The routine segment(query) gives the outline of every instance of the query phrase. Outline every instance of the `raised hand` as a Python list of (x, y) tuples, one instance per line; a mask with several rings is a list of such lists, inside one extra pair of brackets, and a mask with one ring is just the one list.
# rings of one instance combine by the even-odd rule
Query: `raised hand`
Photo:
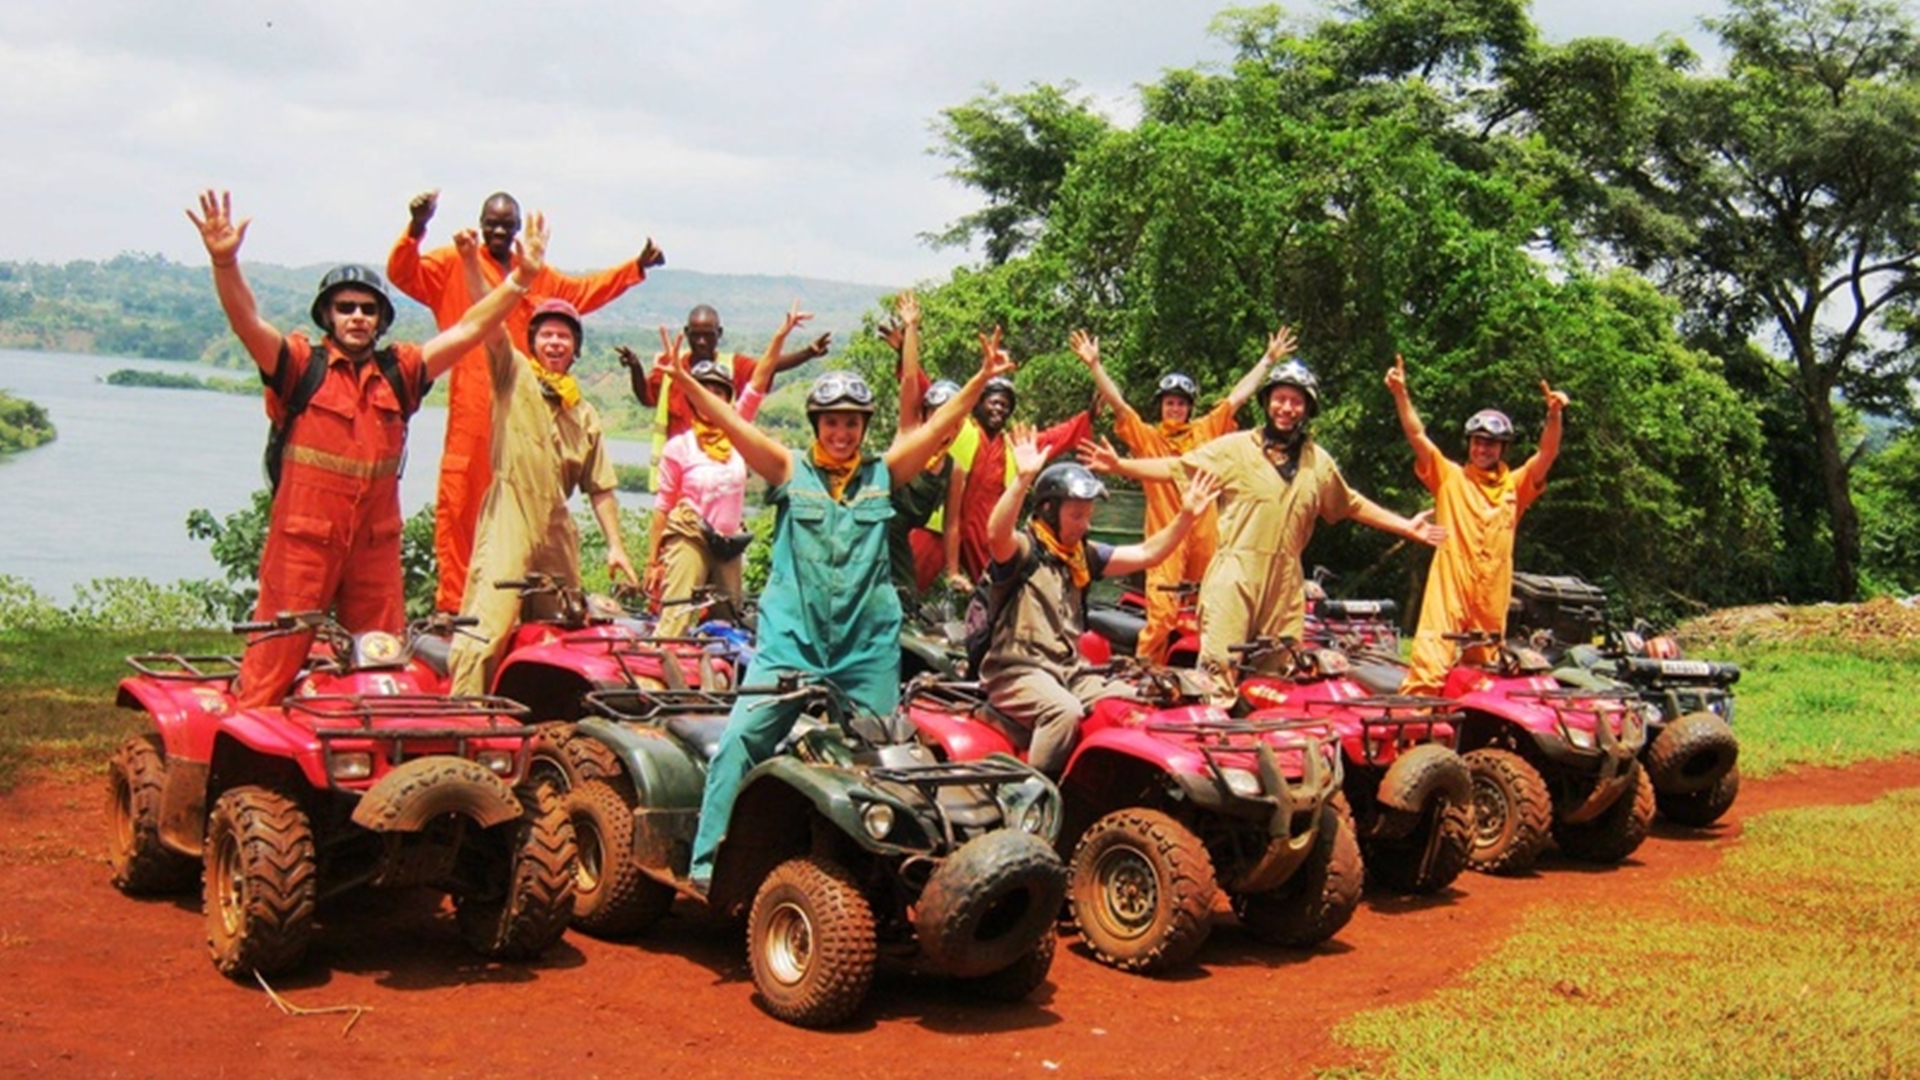
[(482, 248), (481, 239), (477, 229), (469, 227), (457, 231), (453, 237), (453, 243), (457, 253), (464, 262), (471, 261), (478, 257)]
[(1081, 329), (1075, 329), (1070, 336), (1069, 343), (1072, 350), (1090, 370), (1100, 366), (1099, 338), (1090, 335)]
[(1015, 422), (1009, 426), (1009, 445), (1016, 471), (1020, 475), (1030, 477), (1046, 466), (1049, 455), (1046, 449), (1041, 446), (1035, 428), (1029, 423)]
[(186, 209), (186, 215), (199, 231), (204, 245), (214, 265), (233, 265), (237, 260), (237, 253), (243, 242), (251, 218), (235, 222), (232, 215), (230, 191), (217, 193), (209, 188), (199, 196), (200, 214), (196, 216), (191, 208)]
[(895, 308), (896, 313), (905, 325), (917, 325), (921, 319), (921, 308), (916, 294), (909, 288), (896, 295)]
[(1543, 379), (1540, 383), (1549, 416), (1558, 415), (1570, 402), (1570, 398), (1565, 392), (1552, 389), (1548, 381)]
[(813, 312), (801, 311), (797, 298), (784, 316), (782, 325), (779, 331), (780, 336), (784, 337), (813, 318)]
[(1076, 448), (1077, 455), (1081, 462), (1096, 472), (1115, 473), (1118, 468), (1120, 457), (1110, 441), (1103, 437), (1096, 441), (1092, 439), (1082, 440)]
[(978, 336), (983, 355), (982, 368), (987, 369), (992, 367), (997, 356), (1005, 356), (1002, 346), (1002, 328), (996, 325), (990, 333), (981, 332)]
[(666, 258), (663, 251), (658, 248), (650, 236), (645, 242), (642, 250), (637, 259), (638, 265), (642, 272), (665, 264)]
[(521, 234), (515, 239), (514, 248), (525, 276), (520, 283), (525, 284), (542, 272), (545, 267), (544, 257), (550, 234), (543, 212), (536, 210), (531, 213)]
[(671, 330), (668, 326), (662, 324), (659, 328), (659, 333), (661, 344), (661, 358), (672, 357), (677, 359), (681, 354), (684, 337), (684, 332)]
[(1222, 486), (1218, 477), (1207, 471), (1193, 468), (1183, 502), (1183, 509), (1190, 514), (1197, 515), (1203, 512), (1219, 494)]
[(410, 201), (408, 207), (410, 219), (409, 234), (417, 240), (424, 235), (430, 221), (437, 209), (437, 203), (440, 192), (438, 188), (414, 196)]
[(631, 371), (642, 371), (642, 359), (628, 347), (624, 345), (615, 345), (614, 349), (618, 362)]
[(1400, 354), (1396, 354), (1394, 365), (1386, 374), (1384, 382), (1387, 388), (1396, 399), (1402, 398), (1407, 394), (1405, 366), (1403, 358)]
[(875, 325), (875, 333), (883, 339), (895, 353), (900, 353), (904, 351), (905, 326), (900, 321), (889, 320)]
[(812, 358), (818, 358), (826, 356), (830, 350), (831, 346), (832, 332), (828, 331), (821, 334), (808, 344), (808, 352)]
[(1270, 362), (1277, 362), (1296, 351), (1297, 343), (1293, 328), (1282, 326), (1270, 338), (1263, 357)]

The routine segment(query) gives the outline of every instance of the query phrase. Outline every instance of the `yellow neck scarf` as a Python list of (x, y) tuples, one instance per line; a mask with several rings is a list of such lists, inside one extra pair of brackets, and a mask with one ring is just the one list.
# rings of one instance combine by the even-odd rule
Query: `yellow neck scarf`
[(1086, 551), (1084, 543), (1068, 547), (1060, 542), (1051, 528), (1042, 520), (1035, 518), (1030, 521), (1031, 531), (1043, 548), (1068, 566), (1075, 588), (1085, 589), (1091, 581), (1091, 572), (1086, 557)]
[(1503, 460), (1493, 470), (1482, 469), (1470, 463), (1464, 466), (1463, 472), (1466, 477), (1482, 494), (1490, 503), (1497, 502), (1501, 496), (1509, 478), (1509, 466)]
[(731, 459), (733, 448), (725, 430), (704, 420), (696, 410), (692, 418), (692, 426), (698, 445), (712, 460), (723, 463)]
[(581, 392), (577, 381), (569, 374), (554, 373), (532, 357), (526, 357), (527, 361), (535, 376), (546, 390), (558, 398), (564, 406), (570, 408), (578, 404), (581, 399)]
[(836, 461), (828, 457), (822, 445), (817, 441), (811, 446), (811, 461), (826, 477), (831, 496), (836, 501), (843, 501), (844, 492), (861, 462), (857, 454), (843, 461)]
[(1188, 443), (1193, 426), (1192, 421), (1180, 422), (1169, 421), (1162, 419), (1158, 426), (1161, 434), (1172, 446), (1183, 451), (1191, 448)]

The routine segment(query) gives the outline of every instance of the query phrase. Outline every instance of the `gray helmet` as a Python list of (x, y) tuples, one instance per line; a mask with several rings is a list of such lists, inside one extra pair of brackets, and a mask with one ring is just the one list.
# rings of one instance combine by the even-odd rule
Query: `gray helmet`
[(1465, 435), (1470, 438), (1477, 436), (1503, 442), (1510, 442), (1514, 437), (1515, 431), (1513, 423), (1505, 413), (1495, 409), (1483, 409), (1470, 417), (1466, 422), (1464, 428)]
[(1316, 416), (1319, 408), (1317, 377), (1298, 359), (1290, 359), (1271, 370), (1264, 381), (1261, 391), (1261, 402), (1269, 401), (1272, 390), (1280, 386), (1290, 386), (1300, 391), (1306, 399), (1308, 418)]
[(817, 377), (808, 391), (805, 409), (810, 418), (825, 412), (855, 412), (870, 416), (874, 411), (872, 389), (858, 373), (846, 370), (828, 371)]
[(997, 392), (1005, 394), (1009, 399), (1010, 408), (1017, 407), (1018, 395), (1013, 380), (1005, 376), (994, 376), (985, 383), (981, 395), (982, 399)]
[(1199, 389), (1195, 380), (1182, 372), (1171, 372), (1160, 379), (1152, 400), (1156, 406), (1161, 398), (1170, 394), (1177, 394), (1186, 398), (1190, 405), (1197, 403)]
[(382, 278), (377, 272), (365, 266), (356, 264), (342, 264), (327, 272), (323, 277), (310, 309), (310, 317), (324, 331), (331, 331), (331, 322), (325, 318), (333, 294), (343, 288), (356, 287), (372, 292), (376, 297), (379, 310), (378, 334), (383, 333), (392, 325), (395, 317), (395, 308)]
[(1038, 477), (1032, 490), (1032, 497), (1037, 507), (1047, 503), (1067, 499), (1091, 500), (1108, 496), (1106, 486), (1090, 468), (1077, 462), (1059, 462), (1045, 468)]
[(923, 410), (933, 410), (943, 406), (961, 391), (961, 387), (952, 380), (942, 379), (931, 384), (923, 395), (922, 404)]
[(734, 393), (734, 382), (720, 365), (710, 360), (702, 360), (693, 364), (688, 372), (694, 380), (707, 386), (716, 393), (731, 399)]

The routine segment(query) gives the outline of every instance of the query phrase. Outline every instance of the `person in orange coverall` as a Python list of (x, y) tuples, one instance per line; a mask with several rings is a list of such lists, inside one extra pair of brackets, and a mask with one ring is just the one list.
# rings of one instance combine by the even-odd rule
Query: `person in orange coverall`
[[(269, 620), (283, 612), (331, 609), (349, 632), (402, 630), (405, 618), (400, 546), (399, 466), (404, 454), (407, 420), (436, 377), (470, 353), (502, 322), (542, 273), (547, 234), (543, 217), (535, 213), (523, 242), (513, 245), (518, 260), (507, 276), (453, 325), (424, 344), (398, 344), (376, 352), (377, 340), (393, 322), (394, 308), (377, 273), (362, 266), (341, 266), (326, 274), (310, 310), (322, 331), (326, 372), (308, 407), (291, 422), (260, 565), (257, 619)], [(199, 197), (199, 215), (187, 209), (209, 255), (220, 303), (234, 333), (258, 366), (273, 415), (280, 415), (315, 354), (315, 345), (302, 333), (284, 334), (263, 318), (238, 266), (238, 253), (251, 219), (233, 219), (230, 194), (207, 190)], [(308, 653), (312, 634), (306, 632), (251, 642), (241, 665), (236, 705), (244, 709), (275, 704), (287, 695)], [(382, 366), (395, 367), (404, 393), (397, 395)]]
[[(492, 392), (484, 363), (456, 365), (450, 378), (447, 427), (435, 504), (435, 550), (439, 574), (435, 607), (451, 613), (461, 609), (480, 507), (491, 484)], [(454, 325), (472, 303), (457, 250), (451, 245), (421, 253), (420, 242), (437, 207), (438, 191), (419, 194), (409, 203), (410, 223), (389, 254), (387, 273), (395, 288), (432, 310), (442, 331)], [(525, 341), (534, 303), (546, 298), (565, 299), (584, 315), (607, 304), (644, 279), (648, 269), (664, 264), (665, 258), (649, 237), (636, 259), (596, 273), (575, 277), (544, 267), (506, 318), (509, 340)], [(512, 196), (499, 191), (484, 201), (478, 225), (484, 247), (483, 274), (489, 286), (495, 285), (513, 269), (513, 243), (521, 225), (519, 204)]]

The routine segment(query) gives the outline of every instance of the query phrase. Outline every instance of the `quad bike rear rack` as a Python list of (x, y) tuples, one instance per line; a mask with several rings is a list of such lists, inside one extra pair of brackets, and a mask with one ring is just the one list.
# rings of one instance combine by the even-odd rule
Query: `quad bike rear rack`
[(139, 674), (156, 679), (187, 681), (227, 681), (237, 677), (241, 661), (239, 656), (227, 654), (186, 654), (170, 653), (131, 654), (125, 660)]

